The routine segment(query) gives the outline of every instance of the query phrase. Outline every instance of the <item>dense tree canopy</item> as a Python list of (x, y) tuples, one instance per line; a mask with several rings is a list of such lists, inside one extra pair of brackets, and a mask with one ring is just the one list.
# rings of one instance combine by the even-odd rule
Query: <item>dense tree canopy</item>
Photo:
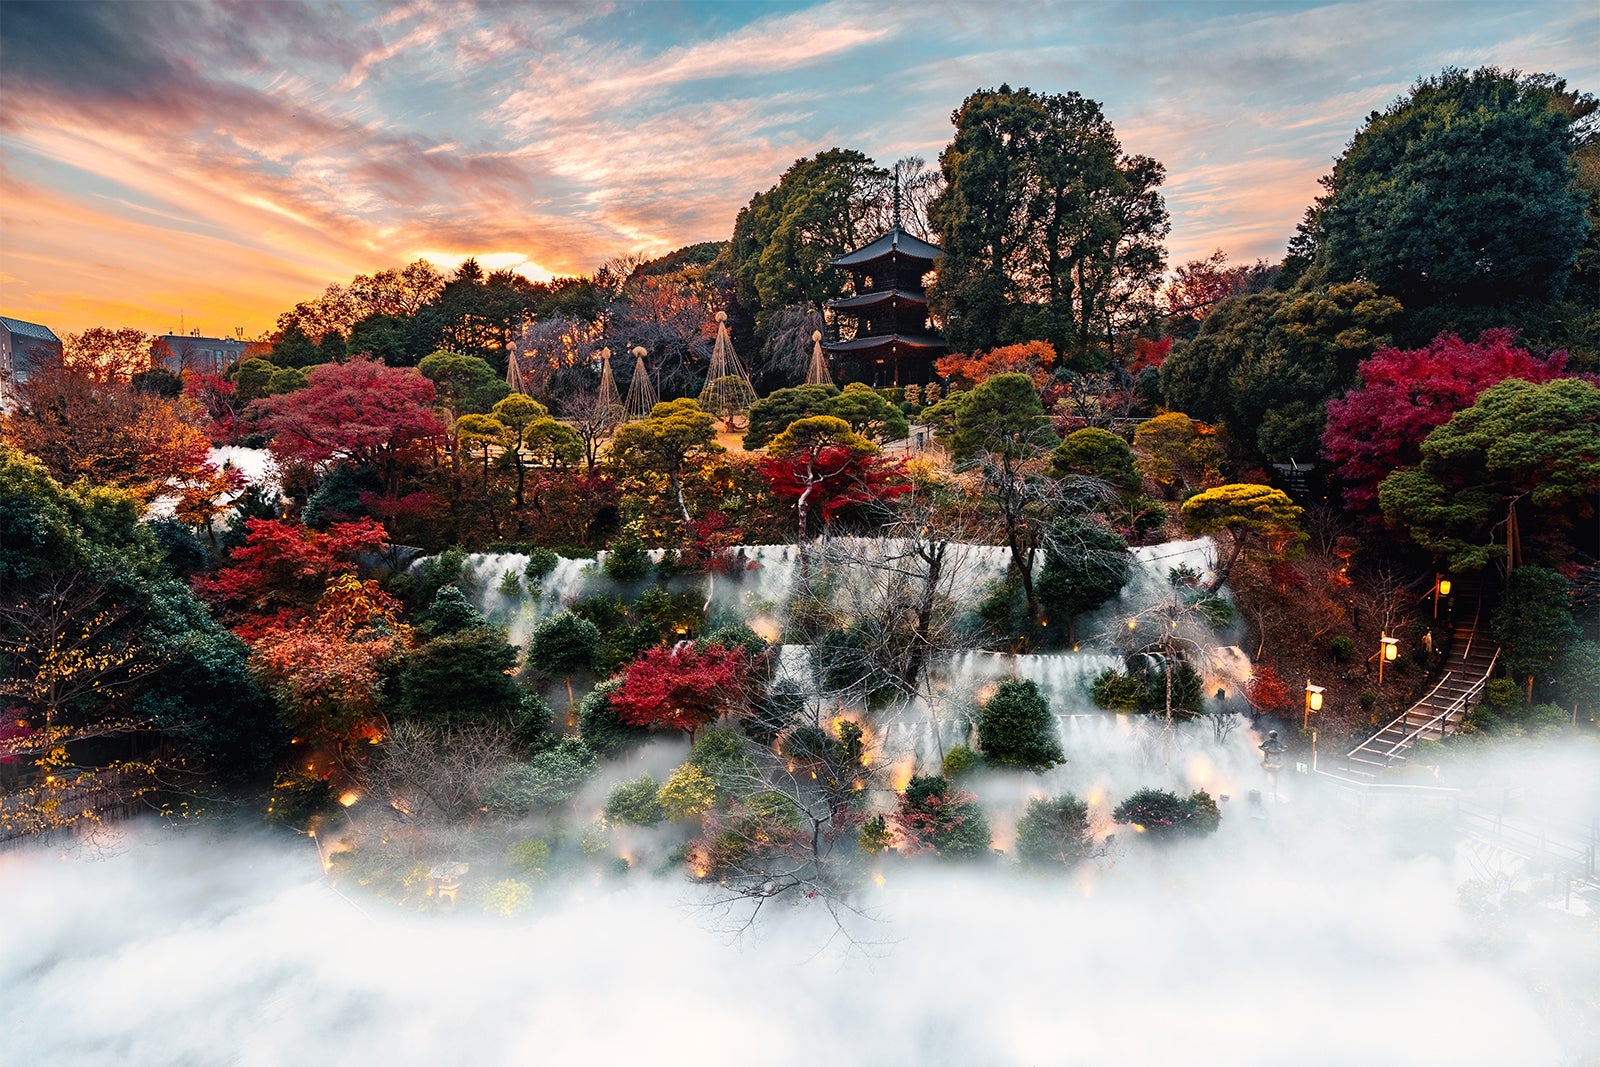
[(1336, 467), (1344, 485), (1344, 500), (1352, 508), (1371, 516), (1378, 513), (1378, 484), (1392, 471), (1420, 463), (1422, 443), (1429, 433), (1459, 411), (1471, 405), (1484, 390), (1510, 377), (1537, 383), (1563, 376), (1567, 358), (1563, 352), (1541, 358), (1520, 345), (1510, 330), (1490, 330), (1475, 343), (1466, 342), (1452, 334), (1442, 334), (1426, 347), (1415, 349), (1382, 348), (1359, 366), (1359, 386), (1328, 404), (1322, 452)]
[(1436, 305), (1521, 307), (1560, 296), (1587, 232), (1584, 197), (1573, 185), (1574, 118), (1594, 111), (1594, 99), (1567, 97), (1563, 81), (1485, 68), (1470, 72), (1454, 69), (1418, 81), (1407, 97), (1370, 116), (1324, 182), (1328, 190), (1302, 228), (1300, 249), (1314, 248), (1313, 273), (1332, 281), (1364, 279), (1412, 311)]
[(1592, 520), (1600, 487), (1600, 388), (1579, 379), (1558, 379), (1539, 384), (1510, 378), (1484, 391), (1473, 405), (1455, 414), (1422, 441), (1420, 465), (1391, 472), (1379, 486), (1379, 501), (1387, 520), (1407, 529), (1415, 541), (1444, 558), (1452, 569), (1475, 569), (1507, 553), (1506, 538), (1550, 561), (1562, 558), (1573, 522)]
[(1076, 93), (1046, 94), (1004, 86), (971, 94), (952, 115), (956, 136), (939, 158), (946, 188), (928, 207), (943, 253), (933, 297), (953, 349), (970, 352), (1039, 339), (1093, 367), (1105, 359), (1115, 332), (1152, 299), (1166, 260), (1162, 244), (1170, 225), (1159, 189), (1165, 169), (1148, 157), (1125, 155), (1099, 104)]
[(736, 218), (730, 250), (732, 268), (741, 303), (756, 310), (757, 329), (764, 335), (775, 312), (785, 306), (800, 304), (820, 309), (827, 300), (843, 295), (849, 276), (828, 263), (879, 235), (872, 229), (881, 215), (880, 205), (889, 173), (860, 152), (834, 147), (794, 163), (770, 190), (756, 195)]
[(1401, 311), (1398, 304), (1366, 283), (1349, 283), (1288, 295), (1272, 292), (1239, 296), (1222, 301), (1208, 314), (1193, 341), (1176, 347), (1160, 367), (1161, 392), (1170, 406), (1208, 422), (1227, 424), (1235, 440), (1270, 460), (1306, 462), (1318, 455), (1325, 403), (1354, 384), (1358, 363), (1389, 339), (1385, 330)]

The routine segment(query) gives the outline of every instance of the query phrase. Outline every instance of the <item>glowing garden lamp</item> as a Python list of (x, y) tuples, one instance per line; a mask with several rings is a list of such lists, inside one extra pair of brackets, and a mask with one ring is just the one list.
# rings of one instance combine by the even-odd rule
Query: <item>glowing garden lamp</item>
[(1436, 575), (1436, 581), (1434, 599), (1434, 618), (1437, 619), (1437, 610), (1440, 597), (1448, 597), (1452, 588), (1451, 580), (1441, 574)]
[(1398, 655), (1398, 640), (1383, 633), (1380, 638), (1380, 649), (1375, 655), (1378, 661), (1378, 684), (1380, 688), (1383, 683), (1383, 671), (1385, 661), (1392, 662), (1396, 660)]
[(1309, 715), (1314, 712), (1320, 712), (1323, 706), (1323, 700), (1324, 688), (1313, 684), (1308, 680), (1305, 690), (1305, 713), (1303, 721), (1303, 729), (1309, 728)]

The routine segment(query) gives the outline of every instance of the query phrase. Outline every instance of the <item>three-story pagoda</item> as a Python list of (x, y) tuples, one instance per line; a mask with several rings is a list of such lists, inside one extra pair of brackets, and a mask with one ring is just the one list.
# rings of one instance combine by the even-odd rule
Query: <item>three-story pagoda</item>
[(852, 272), (854, 295), (828, 302), (834, 327), (834, 339), (822, 345), (836, 365), (855, 363), (858, 378), (876, 386), (923, 385), (934, 379), (934, 361), (946, 352), (946, 345), (930, 326), (924, 277), (933, 270), (939, 248), (905, 231), (900, 224), (897, 209), (894, 223), (888, 232), (866, 246), (830, 261), (830, 265)]

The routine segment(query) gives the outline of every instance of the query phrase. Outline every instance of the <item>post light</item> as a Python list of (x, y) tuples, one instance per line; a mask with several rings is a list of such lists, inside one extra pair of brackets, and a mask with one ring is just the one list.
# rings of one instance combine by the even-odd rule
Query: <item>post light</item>
[(1437, 610), (1440, 597), (1448, 597), (1451, 591), (1452, 584), (1450, 579), (1441, 574), (1436, 574), (1436, 582), (1434, 594), (1434, 618), (1437, 619)]
[(1391, 637), (1383, 633), (1380, 638), (1380, 649), (1375, 655), (1378, 661), (1378, 685), (1380, 689), (1383, 683), (1383, 671), (1385, 661), (1392, 662), (1396, 660), (1398, 655), (1398, 642), (1396, 638)]
[(1320, 712), (1323, 706), (1323, 700), (1324, 688), (1313, 684), (1308, 680), (1305, 689), (1305, 712), (1303, 720), (1303, 729), (1309, 728), (1309, 715), (1314, 712)]

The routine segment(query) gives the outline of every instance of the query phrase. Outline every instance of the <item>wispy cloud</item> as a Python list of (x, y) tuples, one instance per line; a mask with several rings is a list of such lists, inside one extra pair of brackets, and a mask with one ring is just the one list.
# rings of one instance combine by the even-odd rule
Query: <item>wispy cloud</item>
[(209, 305), (253, 331), (268, 327), (280, 309), (334, 281), (427, 254), (497, 256), (534, 274), (589, 271), (609, 256), (726, 236), (739, 207), (796, 159), (837, 143), (886, 159), (915, 152), (933, 161), (950, 135), (949, 114), (972, 89), (1008, 82), (1053, 92), (1074, 89), (1103, 102), (1127, 148), (1166, 163), (1174, 261), (1223, 247), (1237, 258), (1277, 255), (1334, 156), (1365, 116), (1444, 64), (1489, 62), (1558, 72), (1593, 90), (1600, 64), (1582, 45), (1600, 35), (1600, 14), (1552, 2), (1517, 11), (1471, 3), (998, 5), (835, 2), (809, 5), (543, 4), (531, 6), (428, 0), (393, 6), (358, 3), (0, 3), (0, 177), (7, 192), (0, 245), (6, 309), (78, 329), (104, 320), (164, 328), (180, 309)]

